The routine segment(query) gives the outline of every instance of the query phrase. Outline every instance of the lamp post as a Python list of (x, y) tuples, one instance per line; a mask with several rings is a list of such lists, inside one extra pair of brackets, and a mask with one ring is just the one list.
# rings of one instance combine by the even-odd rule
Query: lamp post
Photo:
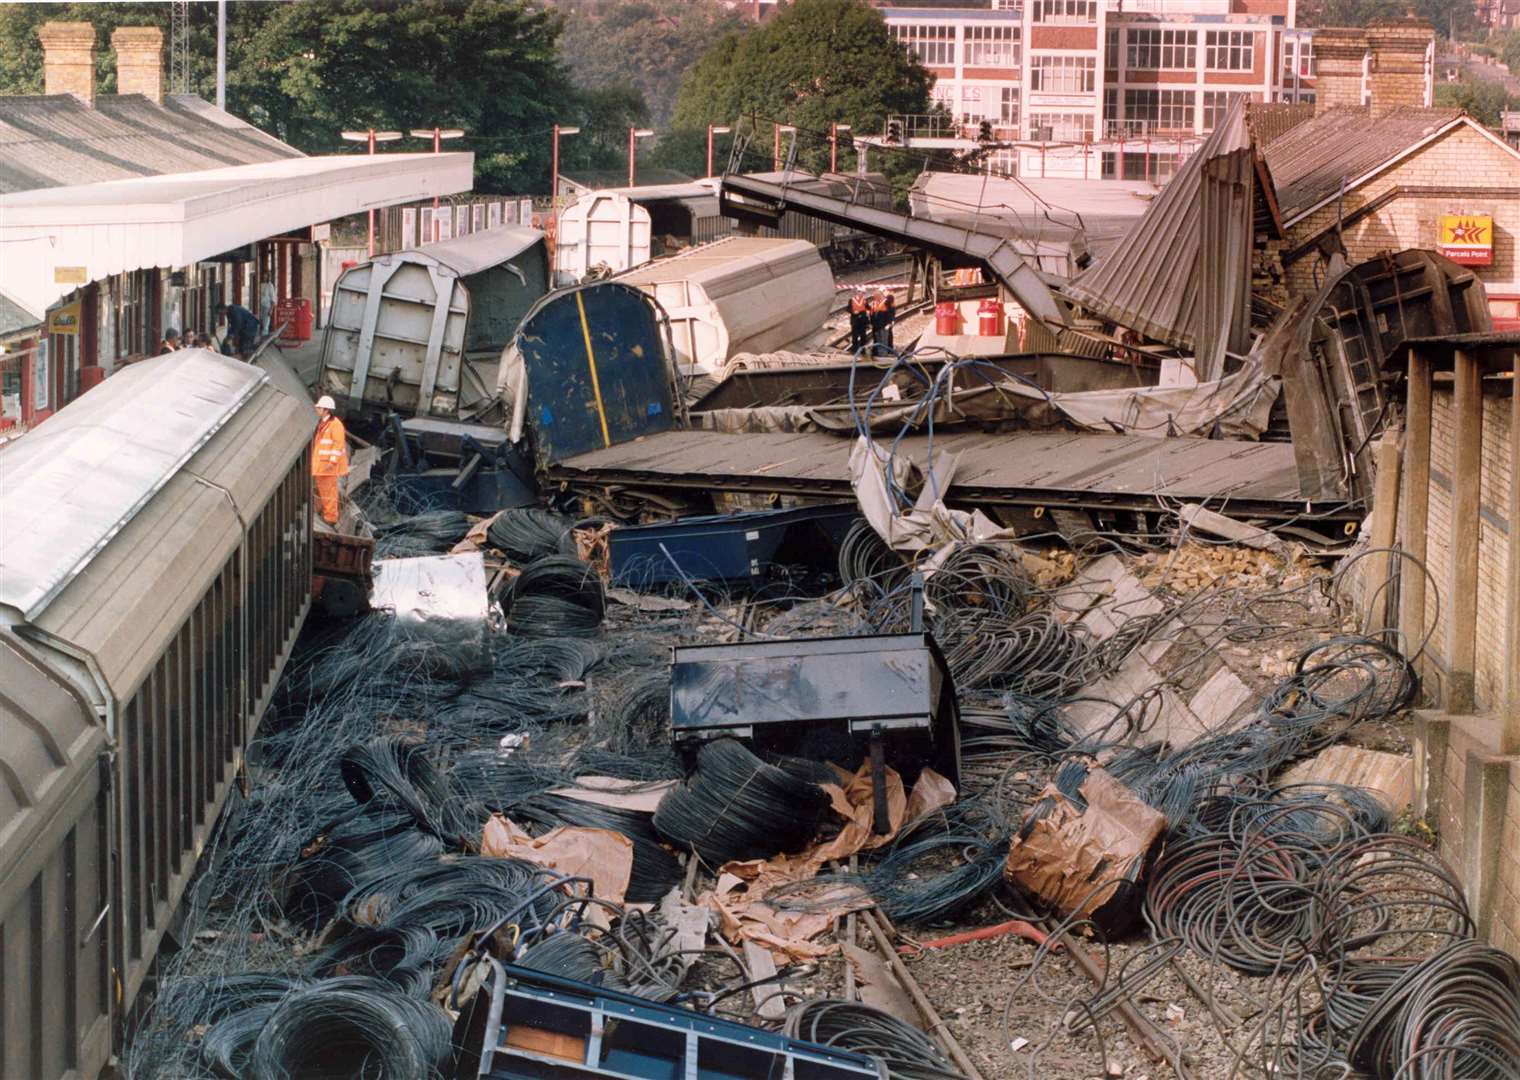
[(630, 126), (629, 130), (628, 149), (629, 170), (628, 179), (628, 187), (636, 186), (636, 145), (639, 138), (654, 136), (654, 131), (650, 129), (641, 129)]
[[(346, 141), (366, 142), (368, 155), (376, 154), (377, 143), (399, 140), (403, 137), (402, 132), (392, 131), (378, 131), (374, 129), (367, 129), (363, 131), (343, 131), (340, 136)], [(375, 224), (374, 209), (369, 209), (368, 214), (368, 255), (372, 258), (375, 254)]]
[(773, 169), (779, 172), (781, 168), (781, 138), (783, 132), (793, 133), (797, 131), (796, 126), (776, 124), (774, 128)]
[[(430, 129), (412, 129), (409, 134), (414, 138), (431, 140), (434, 154), (441, 153), (441, 141), (462, 138), (465, 134), (462, 129), (442, 129), (436, 126)], [(439, 198), (435, 195), (432, 208), (436, 211), (439, 205)]]
[(838, 149), (838, 137), (840, 132), (848, 132), (852, 130), (851, 125), (845, 124), (832, 123), (830, 138), (830, 172), (838, 173), (837, 153)]
[(550, 243), (551, 249), (557, 245), (558, 223), (557, 215), (559, 202), (558, 189), (559, 163), (559, 144), (561, 137), (579, 134), (579, 127), (554, 124), (552, 131), (551, 170), (551, 186)]
[(710, 124), (707, 128), (707, 139), (706, 176), (710, 179), (714, 174), (714, 135), (730, 133), (733, 129), (729, 126), (719, 126)]

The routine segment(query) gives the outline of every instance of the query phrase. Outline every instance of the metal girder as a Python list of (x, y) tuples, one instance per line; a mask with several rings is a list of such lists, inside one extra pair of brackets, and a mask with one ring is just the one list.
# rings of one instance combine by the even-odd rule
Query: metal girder
[(858, 204), (846, 199), (800, 190), (784, 183), (741, 175), (724, 176), (720, 192), (720, 212), (740, 217), (765, 217), (791, 210), (944, 254), (967, 257), (985, 266), (1029, 313), (1053, 332), (1071, 323), (1066, 303), (1053, 291), (1050, 280), (1025, 259), (1012, 239), (885, 209)]

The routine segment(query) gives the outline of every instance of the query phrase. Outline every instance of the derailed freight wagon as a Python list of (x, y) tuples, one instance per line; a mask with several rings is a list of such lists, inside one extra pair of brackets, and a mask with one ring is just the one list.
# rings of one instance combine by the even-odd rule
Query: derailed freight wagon
[(491, 420), (496, 401), (495, 380), (501, 351), (532, 304), (548, 290), (549, 266), (543, 234), (537, 230), (502, 227), (441, 243), (378, 256), (346, 270), (335, 285), (323, 343), (320, 383), (322, 392), (332, 395), (345, 417), (378, 420), (390, 413), (453, 420)]
[(151, 359), (118, 372), (0, 454), (0, 775), (0, 1044), (0, 1076), (38, 1080), (96, 1076), (107, 1062), (171, 923), (309, 606), (311, 575), (310, 443), (316, 420), (309, 401), (282, 390), (263, 369), (201, 349)]
[(835, 301), (834, 275), (816, 247), (808, 241), (753, 237), (729, 237), (634, 269), (616, 278), (658, 300), (670, 321), (676, 362), (685, 373), (709, 374), (719, 370), (730, 357), (742, 352), (764, 353), (803, 343), (820, 330)]

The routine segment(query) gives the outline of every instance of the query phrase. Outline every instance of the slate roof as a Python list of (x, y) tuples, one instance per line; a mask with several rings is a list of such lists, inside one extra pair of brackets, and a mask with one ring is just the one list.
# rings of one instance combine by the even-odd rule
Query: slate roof
[(120, 179), (197, 171), (304, 156), (299, 151), (194, 95), (167, 95), (161, 105), (139, 94), (98, 96), (92, 108), (71, 95), (0, 96), (0, 194)]
[(40, 325), (41, 317), (32, 313), (5, 293), (0, 290), (0, 340), (8, 335)]
[(1398, 108), (1374, 119), (1367, 107), (1337, 107), (1292, 128), (1265, 146), (1265, 157), (1275, 185), (1281, 215), (1285, 224), (1337, 193), (1343, 181), (1348, 184), (1381, 167), (1429, 137), (1462, 120), (1463, 111), (1455, 108)]

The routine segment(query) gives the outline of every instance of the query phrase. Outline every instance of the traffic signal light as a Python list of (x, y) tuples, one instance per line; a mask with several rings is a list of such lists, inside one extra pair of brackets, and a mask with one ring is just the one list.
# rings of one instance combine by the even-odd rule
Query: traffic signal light
[(902, 125), (900, 121), (896, 120), (889, 120), (887, 124), (886, 140), (888, 143), (899, 144), (902, 142)]

